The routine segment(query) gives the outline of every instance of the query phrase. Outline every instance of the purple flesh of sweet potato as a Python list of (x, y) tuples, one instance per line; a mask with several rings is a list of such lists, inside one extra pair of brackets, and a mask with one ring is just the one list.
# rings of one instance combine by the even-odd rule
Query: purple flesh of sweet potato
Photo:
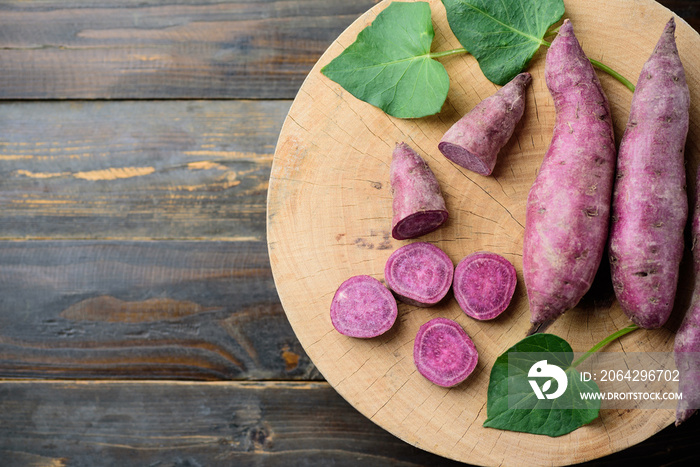
[(342, 334), (352, 337), (363, 338), (370, 338), (378, 336), (389, 330), (393, 325), (397, 317), (398, 310), (396, 301), (392, 294), (379, 280), (367, 275), (358, 275), (350, 278), (343, 282), (337, 290), (331, 304), (330, 315), (333, 326)]
[(569, 309), (575, 306), (589, 289), (599, 266), (607, 240), (610, 207), (616, 156), (613, 128), (608, 102), (595, 72), (575, 36), (570, 22), (565, 20), (547, 53), (545, 64), (545, 78), (555, 105), (556, 117), (552, 140), (527, 199), (526, 220), (523, 255), (523, 274), (528, 296), (533, 328), (545, 326)]
[(478, 320), (488, 320), (498, 317), (508, 306), (513, 296), (517, 281), (516, 271), (513, 265), (505, 258), (497, 254), (489, 252), (476, 252), (465, 257), (455, 268), (453, 287), (455, 297), (461, 309), (468, 315)]
[(494, 94), (480, 102), (449, 129), (438, 144), (438, 148), (444, 156), (456, 164), (481, 175), (490, 175), (496, 164), (498, 153), (511, 137), (517, 124), (523, 116), (525, 105), (524, 93), (532, 80), (530, 73), (525, 72), (518, 75)]
[(415, 238), (436, 230), (447, 220), (448, 214), (438, 181), (426, 162), (410, 147), (404, 143), (398, 143), (393, 151), (390, 175), (393, 199), (392, 237), (398, 240)]
[(680, 264), (684, 248), (683, 236), (688, 214), (685, 169), (684, 150), (689, 124), (689, 111), (690, 97), (683, 66), (680, 60), (674, 37), (675, 23), (672, 18), (667, 24), (653, 52), (641, 71), (631, 105), (628, 123), (620, 144), (617, 162), (617, 172), (613, 195), (609, 247), (609, 256), (613, 286), (618, 300), (625, 313), (639, 326), (648, 329), (661, 327), (670, 316), (674, 304)]
[(402, 246), (393, 252), (386, 262), (384, 274), (387, 285), (397, 296), (402, 302), (423, 307), (428, 307), (438, 303), (445, 297), (451, 287), (454, 273), (454, 266), (450, 258), (439, 248), (427, 242), (417, 242)]
[(452, 387), (464, 381), (473, 371), (478, 361), (478, 353), (471, 339), (457, 323), (449, 319), (439, 317), (431, 320), (421, 326), (414, 341), (414, 360), (416, 368), (424, 377), (435, 384), (445, 387)]

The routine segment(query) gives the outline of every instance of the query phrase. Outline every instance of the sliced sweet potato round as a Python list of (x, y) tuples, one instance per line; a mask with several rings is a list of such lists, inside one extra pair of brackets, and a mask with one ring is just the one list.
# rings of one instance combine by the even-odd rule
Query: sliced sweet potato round
[(414, 360), (417, 370), (427, 379), (435, 384), (445, 387), (452, 387), (464, 381), (473, 371), (478, 361), (478, 353), (475, 346), (470, 338), (460, 325), (454, 321), (446, 318), (439, 317), (431, 320), (421, 326), (414, 341)]
[(506, 310), (512, 299), (517, 282), (517, 275), (514, 267), (506, 258), (494, 253), (482, 251), (468, 255), (460, 261), (455, 269), (453, 288), (455, 297), (461, 309), (468, 315), (478, 320), (487, 320), (494, 319)]
[(393, 326), (398, 313), (396, 300), (392, 294), (379, 280), (367, 275), (358, 275), (348, 279), (339, 286), (331, 302), (330, 315), (333, 326), (342, 334), (352, 337), (363, 338), (370, 338), (378, 336), (386, 332)]
[(384, 274), (387, 285), (397, 296), (403, 302), (422, 307), (430, 307), (441, 301), (447, 294), (451, 286), (454, 273), (454, 265), (445, 252), (435, 245), (425, 242), (417, 242), (402, 246), (393, 252), (386, 262)]

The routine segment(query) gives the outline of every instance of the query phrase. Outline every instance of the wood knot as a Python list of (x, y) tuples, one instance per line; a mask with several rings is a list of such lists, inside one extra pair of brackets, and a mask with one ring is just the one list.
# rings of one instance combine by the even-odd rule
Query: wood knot
[(292, 351), (290, 349), (287, 345), (281, 352), (281, 356), (285, 364), (285, 371), (289, 372), (294, 370), (299, 367), (300, 355)]

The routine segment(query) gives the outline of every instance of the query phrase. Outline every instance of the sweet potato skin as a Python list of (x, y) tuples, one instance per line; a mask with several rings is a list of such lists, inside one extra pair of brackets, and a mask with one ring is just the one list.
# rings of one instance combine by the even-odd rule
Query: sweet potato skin
[(648, 329), (661, 327), (670, 316), (674, 304), (680, 264), (684, 247), (683, 234), (688, 214), (684, 157), (684, 148), (688, 131), (690, 97), (685, 75), (674, 38), (675, 24), (672, 18), (667, 24), (653, 52), (641, 71), (631, 105), (628, 123), (620, 144), (613, 196), (609, 246), (609, 257), (613, 286), (618, 300), (626, 314), (639, 326)]
[(523, 272), (531, 313), (531, 322), (536, 326), (552, 321), (576, 304), (589, 289), (599, 266), (607, 240), (611, 196), (614, 176), (616, 153), (612, 122), (608, 101), (595, 72), (575, 36), (570, 22), (565, 20), (547, 53), (545, 65), (545, 78), (554, 102), (556, 115), (553, 137), (527, 199), (523, 257)]
[(392, 237), (398, 240), (403, 240), (419, 237), (435, 230), (447, 220), (448, 214), (439, 184), (435, 176), (423, 158), (416, 153), (408, 144), (402, 142), (397, 144), (393, 152), (390, 170), (390, 180), (393, 198)]
[(439, 143), (438, 148), (444, 156), (456, 164), (479, 174), (487, 176), (491, 174), (496, 164), (498, 153), (511, 137), (517, 124), (523, 116), (525, 105), (525, 92), (532, 80), (531, 74), (524, 72), (518, 75), (494, 94), (483, 100), (453, 125), (444, 135)]

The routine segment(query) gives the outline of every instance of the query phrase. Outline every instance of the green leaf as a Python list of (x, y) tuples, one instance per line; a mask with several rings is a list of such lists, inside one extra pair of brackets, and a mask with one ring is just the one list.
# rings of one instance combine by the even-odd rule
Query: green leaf
[(564, 15), (564, 4), (562, 0), (442, 0), (447, 12), (447, 18), (451, 29), (464, 48), (476, 58), (485, 76), (495, 84), (504, 85), (525, 69), (527, 65), (540, 46), (546, 44), (543, 38), (548, 29)]
[(355, 41), (320, 71), (356, 97), (381, 109), (388, 114), (400, 118), (417, 118), (438, 113), (446, 98), (450, 80), (444, 66), (430, 56), (430, 50), (434, 35), (429, 4), (425, 2), (402, 3), (394, 1), (380, 13), (371, 24), (359, 33)]
[[(597, 394), (600, 390), (594, 381), (583, 381), (579, 372), (572, 365), (574, 352), (566, 341), (552, 334), (535, 334), (522, 340), (498, 357), (491, 371), (487, 400), (487, 419), (484, 423), (485, 427), (536, 434), (548, 435), (554, 437), (566, 434), (588, 423), (597, 418), (601, 404), (600, 400), (588, 400), (581, 397), (581, 393)], [(560, 384), (556, 379), (532, 375), (537, 374), (535, 365), (543, 361), (548, 365), (559, 367), (566, 379), (566, 389), (560, 396), (550, 399), (546, 395), (555, 396)], [(530, 381), (534, 381), (544, 398), (540, 400)]]

